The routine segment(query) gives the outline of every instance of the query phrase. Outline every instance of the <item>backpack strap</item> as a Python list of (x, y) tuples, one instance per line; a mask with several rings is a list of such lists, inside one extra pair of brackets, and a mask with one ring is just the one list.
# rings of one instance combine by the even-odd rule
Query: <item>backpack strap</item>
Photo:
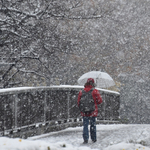
[(91, 88), (90, 92), (92, 89), (92, 92), (95, 88), (93, 88), (95, 87)]

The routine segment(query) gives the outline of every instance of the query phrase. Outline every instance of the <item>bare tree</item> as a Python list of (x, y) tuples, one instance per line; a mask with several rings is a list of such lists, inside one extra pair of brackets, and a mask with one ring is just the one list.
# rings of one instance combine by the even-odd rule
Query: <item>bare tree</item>
[[(31, 84), (33, 78), (33, 84), (41, 78), (44, 80), (50, 84), (50, 79), (53, 73), (59, 65), (62, 63), (60, 59), (63, 53), (69, 54), (72, 51), (71, 42), (66, 36), (61, 36), (57, 29), (59, 22), (56, 17), (67, 10), (60, 6), (64, 4), (59, 4), (52, 0), (47, 2), (47, 1), (36, 0), (30, 1), (5, 1), (1, 0), (0, 3), (1, 8), (0, 9), (0, 39), (1, 61), (2, 64), (8, 64), (8, 68), (4, 70), (1, 79), (1, 83), (3, 83), (2, 88), (14, 86), (15, 84), (22, 85), (26, 85), (27, 83)], [(19, 81), (17, 80), (22, 79)]]

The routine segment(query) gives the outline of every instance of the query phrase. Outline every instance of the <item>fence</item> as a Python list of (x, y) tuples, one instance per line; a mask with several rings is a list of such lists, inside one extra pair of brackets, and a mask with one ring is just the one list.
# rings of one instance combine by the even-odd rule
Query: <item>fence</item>
[[(5, 89), (0, 90), (0, 136), (22, 137), (26, 137), (41, 134), (75, 125), (75, 124), (71, 122), (76, 122), (76, 126), (80, 124), (82, 120), (77, 104), (77, 98), (79, 90), (84, 87), (78, 86), (53, 86), (51, 87), (25, 87)], [(119, 116), (120, 96), (119, 92), (114, 92), (106, 90), (98, 89), (100, 91), (103, 101), (103, 102), (99, 107), (99, 111), (98, 120), (105, 121), (114, 121), (118, 120)]]

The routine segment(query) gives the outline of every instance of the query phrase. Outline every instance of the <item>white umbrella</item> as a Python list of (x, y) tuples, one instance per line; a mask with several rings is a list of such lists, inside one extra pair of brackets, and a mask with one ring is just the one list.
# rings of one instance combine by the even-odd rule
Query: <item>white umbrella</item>
[(78, 84), (80, 85), (84, 85), (87, 81), (88, 78), (93, 78), (96, 84), (96, 87), (103, 88), (107, 88), (115, 85), (115, 83), (111, 76), (108, 74), (104, 72), (98, 71), (92, 71), (88, 72), (82, 75), (78, 80)]

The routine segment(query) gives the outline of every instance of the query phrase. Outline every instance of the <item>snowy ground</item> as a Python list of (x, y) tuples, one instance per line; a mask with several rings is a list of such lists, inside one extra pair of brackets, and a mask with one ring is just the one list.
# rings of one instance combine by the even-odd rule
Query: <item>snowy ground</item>
[(90, 140), (88, 145), (83, 145), (82, 142), (83, 142), (82, 135), (82, 127), (70, 128), (57, 132), (55, 132), (43, 135), (30, 138), (26, 140), (20, 139), (19, 138), (13, 139), (2, 137), (0, 139), (0, 150), (150, 150), (150, 125), (97, 125), (97, 142), (93, 144)]

